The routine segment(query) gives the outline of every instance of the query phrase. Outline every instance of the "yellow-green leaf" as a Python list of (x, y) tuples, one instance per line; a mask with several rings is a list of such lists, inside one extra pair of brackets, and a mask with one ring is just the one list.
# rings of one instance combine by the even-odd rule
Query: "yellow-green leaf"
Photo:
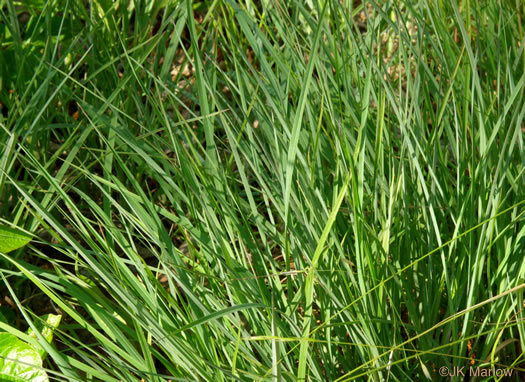
[(4, 225), (0, 225), (0, 252), (7, 253), (13, 251), (22, 247), (28, 244), (31, 240), (31, 236), (17, 229), (12, 228)]

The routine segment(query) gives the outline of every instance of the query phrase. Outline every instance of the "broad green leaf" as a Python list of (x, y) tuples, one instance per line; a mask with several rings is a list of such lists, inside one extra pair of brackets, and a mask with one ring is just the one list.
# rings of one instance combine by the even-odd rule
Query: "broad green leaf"
[(10, 381), (19, 382), (23, 381), (42, 382), (48, 382), (49, 379), (46, 373), (42, 368), (42, 359), (36, 350), (29, 345), (21, 341), (16, 337), (9, 333), (0, 333), (0, 380), (5, 381)]
[[(41, 320), (35, 321), (35, 325), (38, 330), (47, 341), (47, 342), (51, 343), (53, 338), (53, 330), (59, 326), (62, 316), (63, 315), (59, 315), (48, 314), (40, 317)], [(35, 349), (43, 359), (47, 354), (43, 348), (40, 346)], [(35, 338), (38, 338), (31, 328), (27, 329), (27, 334)]]
[(28, 244), (31, 240), (31, 236), (30, 236), (19, 230), (15, 229), (2, 225), (0, 228), (0, 252), (7, 253), (13, 251), (22, 247)]

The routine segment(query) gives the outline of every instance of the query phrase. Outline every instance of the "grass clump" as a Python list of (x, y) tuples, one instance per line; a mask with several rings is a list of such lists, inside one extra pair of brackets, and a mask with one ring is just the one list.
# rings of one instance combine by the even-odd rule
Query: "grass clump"
[(467, 367), (512, 371), (515, 381), (524, 373), (525, 332), (523, 292), (525, 285), (524, 96), (525, 66), (523, 24), (525, 13), (519, 2), (311, 1), (223, 1), (144, 2), (70, 1), (0, 2), (0, 61), (0, 224), (16, 226), (35, 235), (30, 245), (8, 255), (1, 252), (2, 298), (19, 319), (9, 327), (24, 330), (37, 315), (61, 313), (63, 318), (44, 366), (56, 380), (151, 381), (186, 380), (220, 381), (233, 380), (408, 380), (439, 379), (442, 368)]

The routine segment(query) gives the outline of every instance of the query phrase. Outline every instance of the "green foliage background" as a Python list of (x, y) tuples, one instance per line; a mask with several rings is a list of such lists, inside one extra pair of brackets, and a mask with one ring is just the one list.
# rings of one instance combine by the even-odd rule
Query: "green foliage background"
[(18, 252), (1, 253), (2, 297), (9, 296), (21, 330), (37, 315), (60, 312), (64, 316), (44, 366), (56, 380), (153, 381), (182, 380), (224, 381), (229, 380), (408, 380), (439, 379), (439, 368), (471, 365), (512, 369), (516, 381), (523, 375), (525, 336), (523, 291), (525, 270), (524, 97), (525, 66), (524, 9), (520, 2), (508, 1), (272, 1), (17, 1), (1, 0), (0, 11), (0, 221), (36, 235), (31, 244)]

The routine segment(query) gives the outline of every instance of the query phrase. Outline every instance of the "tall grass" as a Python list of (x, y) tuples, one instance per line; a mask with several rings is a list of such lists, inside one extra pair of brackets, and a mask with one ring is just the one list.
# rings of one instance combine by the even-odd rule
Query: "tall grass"
[[(439, 379), (441, 367), (469, 366), (512, 370), (515, 381), (524, 373), (525, 323), (523, 292), (525, 285), (524, 80), (524, 8), (518, 1), (363, 1), (182, 1), (178, 2), (32, 1), (21, 5), (9, 0), (0, 2), (0, 104), (0, 221), (18, 226), (35, 235), (31, 245), (11, 256), (1, 254), (0, 271), (7, 283), (1, 292), (16, 304), (20, 331), (39, 314), (61, 312), (65, 314), (46, 364), (55, 380), (98, 381), (360, 380), (391, 381)], [(17, 328), (1, 326), (17, 335)]]

